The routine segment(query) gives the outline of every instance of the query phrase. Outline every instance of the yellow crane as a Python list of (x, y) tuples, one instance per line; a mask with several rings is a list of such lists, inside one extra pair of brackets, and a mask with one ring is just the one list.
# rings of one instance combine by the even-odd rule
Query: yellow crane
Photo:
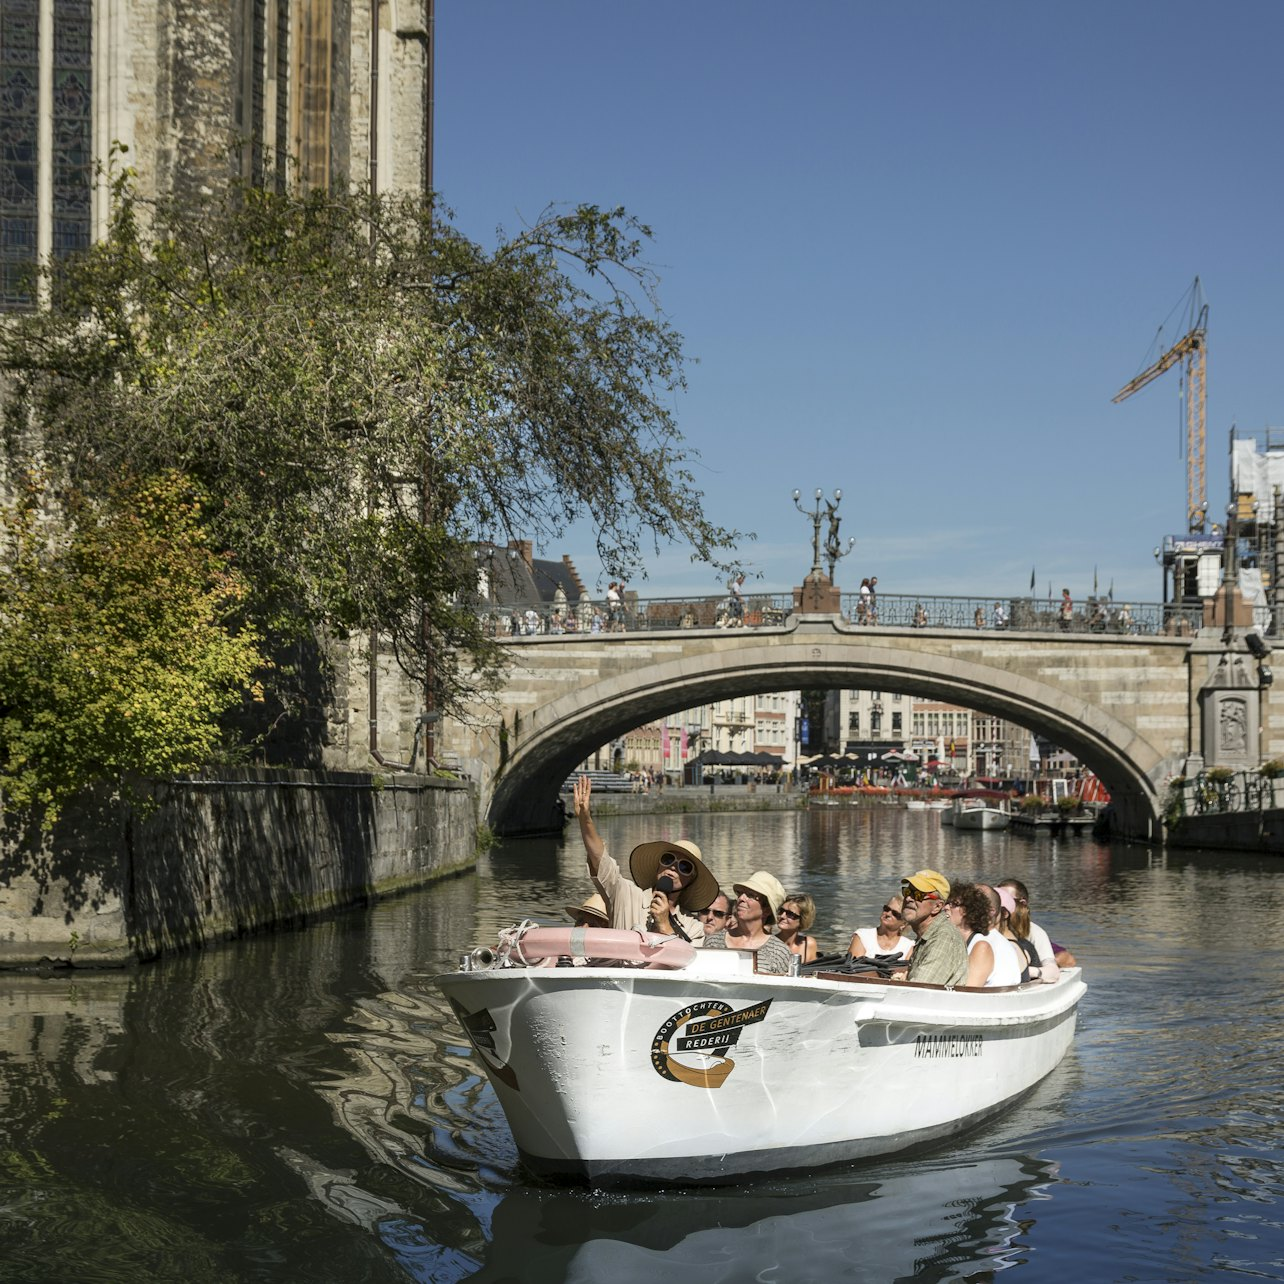
[(1125, 385), (1112, 399), (1113, 403), (1120, 403), (1175, 365), (1185, 360), (1185, 375), (1183, 391), (1186, 427), (1187, 499), (1188, 524), (1191, 532), (1203, 532), (1207, 507), (1205, 473), (1206, 403), (1206, 362), (1208, 306), (1204, 301), (1200, 282), (1197, 276), (1190, 292), (1190, 322), (1187, 332), (1148, 368)]

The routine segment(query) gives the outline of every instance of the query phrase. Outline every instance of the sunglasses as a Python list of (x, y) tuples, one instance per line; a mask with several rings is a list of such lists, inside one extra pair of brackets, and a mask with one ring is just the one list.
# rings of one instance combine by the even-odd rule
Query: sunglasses
[(787, 909), (782, 909), (780, 912), (779, 917), (783, 919), (786, 918), (797, 920), (801, 920), (801, 915), (799, 912)]
[(724, 919), (729, 916), (729, 911), (718, 910), (714, 909), (707, 909), (700, 912), (701, 916), (706, 915)]
[(902, 893), (903, 899), (918, 902), (929, 900), (941, 900), (939, 894), (934, 891), (924, 892), (916, 888), (910, 882), (902, 880)]
[(697, 866), (687, 857), (678, 857), (675, 853), (667, 852), (660, 857), (660, 867), (665, 868), (675, 868), (681, 876), (688, 877), (694, 874)]
[(882, 913), (886, 914), (890, 914), (895, 918), (902, 921), (904, 917), (902, 913), (894, 909), (889, 905), (884, 905), (882, 908)]

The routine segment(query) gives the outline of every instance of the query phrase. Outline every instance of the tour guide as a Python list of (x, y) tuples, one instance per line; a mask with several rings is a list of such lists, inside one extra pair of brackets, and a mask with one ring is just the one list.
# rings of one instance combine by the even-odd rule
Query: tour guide
[(961, 934), (943, 911), (950, 893), (950, 883), (937, 871), (926, 869), (902, 879), (903, 916), (918, 938), (908, 964), (907, 981), (951, 986), (963, 984), (967, 975), (967, 949)]
[(703, 863), (699, 848), (690, 840), (658, 841), (641, 844), (630, 855), (630, 881), (624, 877), (617, 862), (606, 853), (605, 844), (598, 833), (590, 813), (591, 778), (581, 774), (574, 784), (574, 805), (586, 851), (589, 875), (606, 902), (612, 928), (676, 935), (694, 943), (704, 942), (704, 928), (696, 913), (712, 903), (719, 892), (718, 881)]

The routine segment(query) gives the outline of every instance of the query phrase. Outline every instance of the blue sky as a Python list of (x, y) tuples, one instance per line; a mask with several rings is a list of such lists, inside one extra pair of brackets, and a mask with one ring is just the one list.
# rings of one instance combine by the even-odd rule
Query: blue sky
[[(1224, 511), (1228, 497), (1228, 434), (1284, 425), (1284, 179), (1282, 173), (1284, 3), (1086, 0), (1074, 5), (988, 0), (769, 4), (761, 0), (437, 0), (436, 183), (464, 232), (484, 242), (537, 216), (549, 202), (621, 204), (653, 227), (662, 304), (695, 361), (675, 410), (713, 520), (758, 533), (740, 552), (760, 589), (787, 590), (810, 569), (811, 524), (793, 508), (791, 489), (843, 488), (843, 535), (858, 539), (837, 577), (846, 591), (874, 573), (884, 593), (1025, 593), (1034, 567), (1040, 591), (1068, 584), (1077, 598), (1113, 581), (1116, 600), (1158, 601), (1162, 589), (1152, 547), (1185, 526), (1185, 471), (1176, 370), (1118, 407), (1110, 397), (1153, 359), (1155, 332), (1199, 274), (1208, 300), (1208, 492), (1210, 511)], [(715, 577), (678, 547), (652, 558), (641, 595), (717, 590)], [(599, 574), (588, 532), (573, 532), (547, 555), (570, 554), (589, 583)]]

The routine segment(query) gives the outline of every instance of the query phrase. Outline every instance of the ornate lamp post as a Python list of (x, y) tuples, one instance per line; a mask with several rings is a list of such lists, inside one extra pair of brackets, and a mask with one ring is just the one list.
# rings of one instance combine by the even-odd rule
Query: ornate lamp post
[[(832, 500), (825, 500), (823, 489), (817, 488), (814, 493), (814, 506), (810, 509), (802, 507), (800, 490), (793, 490), (794, 507), (811, 520), (813, 528), (813, 565), (801, 588), (795, 590), (795, 609), (808, 613), (840, 614), (840, 596), (832, 581), (836, 563), (854, 547), (854, 539), (849, 540), (845, 549), (839, 538), (840, 518), (837, 513), (843, 494), (840, 488), (834, 490)], [(822, 554), (828, 560), (829, 576), (825, 575), (822, 565), (821, 521), (824, 516), (828, 518), (828, 531)]]
[(840, 518), (837, 511), (842, 499), (843, 491), (835, 488), (832, 501), (825, 501), (823, 489), (817, 488), (814, 493), (815, 505), (810, 511), (800, 504), (801, 491), (795, 489), (792, 496), (797, 509), (813, 521), (813, 564), (810, 575), (817, 580), (822, 576), (822, 549), (820, 528), (823, 514), (828, 520), (828, 531), (824, 549), (829, 569), (829, 577), (832, 582), (835, 564), (854, 547), (854, 537), (849, 539), (847, 547), (843, 549), (839, 536)]

